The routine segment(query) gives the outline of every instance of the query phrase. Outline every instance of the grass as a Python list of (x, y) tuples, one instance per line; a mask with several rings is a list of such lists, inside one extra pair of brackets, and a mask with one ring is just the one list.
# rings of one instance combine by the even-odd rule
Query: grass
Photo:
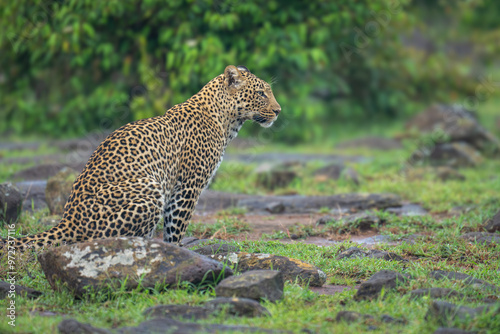
[[(428, 177), (413, 179), (405, 177), (401, 172), (402, 164), (414, 148), (412, 139), (407, 140), (402, 149), (388, 152), (377, 152), (364, 149), (337, 150), (331, 147), (341, 139), (332, 137), (323, 143), (309, 146), (289, 147), (285, 145), (266, 145), (252, 150), (252, 152), (289, 152), (362, 155), (369, 158), (369, 162), (348, 164), (360, 174), (360, 184), (356, 185), (348, 180), (322, 180), (315, 177), (312, 172), (323, 165), (313, 162), (297, 170), (299, 177), (286, 187), (272, 192), (256, 185), (256, 164), (245, 164), (234, 162), (223, 163), (211, 189), (251, 194), (279, 194), (328, 195), (352, 192), (380, 193), (385, 192), (395, 193), (406, 201), (420, 204), (432, 214), (421, 217), (401, 217), (381, 211), (374, 212), (383, 222), (371, 228), (378, 233), (389, 236), (395, 241), (405, 240), (410, 235), (416, 235), (412, 242), (400, 242), (395, 245), (379, 244), (374, 248), (396, 253), (410, 262), (400, 262), (366, 258), (337, 260), (338, 254), (352, 246), (363, 247), (349, 240), (349, 235), (359, 233), (355, 225), (339, 237), (338, 231), (345, 228), (337, 222), (318, 226), (298, 224), (289, 228), (287, 232), (275, 232), (255, 241), (228, 241), (246, 252), (269, 253), (299, 259), (315, 265), (326, 273), (328, 283), (354, 287), (380, 270), (387, 269), (411, 275), (413, 279), (395, 290), (385, 291), (381, 297), (371, 301), (353, 301), (355, 290), (348, 290), (332, 295), (318, 295), (306, 287), (286, 282), (284, 299), (276, 303), (262, 303), (271, 313), (271, 317), (253, 318), (236, 318), (223, 313), (199, 322), (246, 325), (274, 329), (287, 329), (299, 334), (305, 328), (314, 333), (386, 333), (390, 332), (415, 333), (432, 333), (442, 325), (433, 320), (424, 320), (433, 299), (426, 297), (412, 301), (407, 293), (418, 288), (441, 287), (453, 288), (465, 294), (467, 298), (451, 300), (455, 304), (476, 307), (487, 297), (499, 300), (498, 294), (453, 280), (436, 281), (428, 277), (432, 270), (458, 271), (500, 286), (500, 246), (469, 243), (459, 237), (464, 233), (483, 230), (484, 222), (495, 214), (500, 206), (500, 178), (498, 174), (500, 161), (489, 159), (476, 168), (464, 168), (459, 171), (466, 177), (466, 181), (451, 180), (444, 182)], [(214, 286), (185, 286), (181, 289), (157, 289), (126, 291), (118, 291), (106, 296), (96, 295), (77, 301), (67, 292), (53, 293), (36, 259), (30, 253), (16, 258), (16, 283), (42, 291), (44, 295), (36, 300), (16, 297), (16, 328), (9, 326), (5, 317), (0, 322), (0, 333), (55, 333), (59, 322), (65, 318), (73, 318), (97, 327), (112, 328), (137, 325), (147, 319), (142, 313), (146, 308), (161, 304), (179, 304), (200, 305), (215, 296)], [(187, 234), (198, 238), (229, 239), (251, 231), (251, 227), (245, 220), (246, 211), (240, 208), (232, 208), (219, 213), (215, 224), (194, 223), (189, 226)], [(500, 332), (500, 319), (491, 314), (484, 314), (473, 320), (456, 321), (445, 325), (492, 334)], [(402, 132), (401, 122), (394, 125), (374, 124), (356, 131), (353, 126), (338, 126), (338, 132), (352, 138), (368, 133), (382, 133), (390, 137)], [(16, 225), (16, 235), (31, 234), (48, 229), (39, 221), (49, 212), (41, 211), (33, 214), (23, 213)], [(300, 242), (286, 243), (271, 239), (288, 239), (292, 233), (303, 239), (308, 236), (322, 236), (343, 240), (326, 248)], [(499, 101), (491, 100), (482, 105), (479, 115), (489, 129), (499, 135), (499, 130), (495, 128)], [(335, 321), (336, 314), (343, 309), (372, 315), (374, 319), (349, 324)], [(0, 182), (5, 181), (23, 166), (2, 164), (0, 168)], [(406, 325), (383, 323), (379, 318), (385, 314), (408, 321)], [(0, 260), (0, 279), (7, 279), (7, 259), (4, 255)], [(32, 152), (0, 152), (1, 157), (28, 157)], [(467, 208), (461, 214), (452, 216), (448, 212), (457, 207)], [(0, 308), (7, 307), (8, 299), (0, 300)], [(8, 234), (4, 225), (0, 230), (2, 238)], [(55, 316), (42, 316), (39, 312), (53, 312)], [(326, 214), (333, 208), (321, 208), (320, 213)], [(43, 148), (35, 154), (53, 151)]]

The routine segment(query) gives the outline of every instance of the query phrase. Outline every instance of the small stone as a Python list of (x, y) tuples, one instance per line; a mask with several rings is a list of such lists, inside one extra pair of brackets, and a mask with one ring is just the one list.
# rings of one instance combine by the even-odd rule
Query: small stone
[(481, 306), (476, 308), (471, 308), (463, 306), (459, 306), (454, 304), (438, 300), (434, 300), (431, 305), (425, 317), (426, 320), (435, 319), (442, 325), (447, 325), (453, 321), (460, 320), (474, 319), (479, 315), (483, 313), (488, 312), (495, 310), (495, 315), (500, 314), (500, 309), (492, 305), (485, 306)]
[(10, 183), (4, 183), (0, 185), (0, 224), (2, 221), (8, 224), (16, 222), (22, 210), (23, 198), (18, 188), (17, 188)]
[(254, 270), (279, 270), (282, 274), (285, 281), (297, 282), (301, 284), (308, 284), (309, 286), (318, 287), (323, 285), (326, 281), (326, 274), (318, 268), (310, 264), (297, 259), (290, 258), (271, 254), (261, 254), (257, 253), (253, 254), (241, 252), (231, 257), (233, 265), (236, 265), (238, 271), (243, 272)]
[(205, 303), (205, 307), (208, 309), (219, 310), (225, 310), (229, 314), (235, 316), (251, 317), (266, 316), (270, 316), (270, 312), (256, 301), (252, 299), (246, 298), (225, 298), (216, 298)]
[(48, 179), (45, 194), (47, 204), (51, 213), (51, 214), (55, 214), (62, 215), (64, 206), (69, 198), (71, 192), (72, 186), (74, 182), (78, 176), (77, 172), (71, 168), (65, 167), (54, 176)]
[(272, 202), (267, 205), (265, 209), (267, 211), (273, 214), (279, 214), (284, 212), (285, 210), (285, 208), (282, 202), (276, 201), (277, 202)]
[(14, 291), (17, 296), (24, 296), (30, 299), (34, 299), (40, 297), (43, 293), (34, 289), (14, 284), (12, 284), (9, 282), (4, 281), (0, 280), (0, 300), (1, 300), (5, 299), (8, 295)]
[(253, 270), (237, 276), (233, 276), (223, 280), (217, 286), (215, 290), (217, 297), (237, 297), (248, 298), (260, 301), (266, 299), (272, 302), (274, 302), (282, 298), (283, 294), (284, 282), (282, 272), (271, 270)]
[(291, 234), (290, 237), (290, 239), (295, 240), (299, 239), (299, 236), (296, 234)]
[(488, 245), (493, 244), (500, 244), (500, 234), (495, 233), (479, 232), (471, 232), (465, 234), (459, 237), (467, 241), (475, 243)]
[(405, 319), (398, 319), (386, 314), (385, 314), (381, 316), (381, 321), (385, 323), (399, 324), (403, 325), (408, 323), (407, 322)]
[(494, 217), (487, 221), (485, 228), (488, 232), (492, 233), (496, 232), (500, 232), (500, 211), (498, 211)]
[(283, 166), (275, 166), (268, 164), (264, 164), (259, 167), (256, 171), (257, 177), (256, 181), (257, 185), (265, 188), (269, 190), (273, 190), (277, 188), (282, 188), (286, 187), (297, 177), (297, 173), (289, 167)]
[(439, 328), (432, 334), (475, 334), (478, 332), (472, 331), (468, 331), (456, 328)]
[(326, 216), (319, 219), (316, 223), (317, 225), (330, 223), (331, 222), (339, 222), (342, 226), (341, 231), (354, 229), (367, 230), (371, 229), (381, 223), (380, 218), (371, 212), (363, 212), (361, 213), (353, 214), (346, 216), (342, 217)]
[(378, 297), (380, 293), (383, 288), (387, 290), (396, 288), (398, 284), (405, 283), (408, 279), (408, 277), (396, 272), (387, 270), (383, 270), (376, 273), (366, 281), (362, 283), (355, 296), (354, 299), (360, 301), (358, 300), (372, 299)]
[(342, 311), (338, 312), (335, 319), (338, 323), (342, 321), (348, 323), (358, 322), (359, 321), (369, 319), (373, 319), (373, 316), (366, 314), (362, 314), (357, 312), (351, 311)]
[(210, 316), (214, 312), (204, 307), (197, 306), (183, 305), (173, 305), (159, 305), (152, 307), (146, 309), (143, 313), (143, 315), (155, 318), (178, 318), (188, 320), (200, 319), (204, 319)]
[(338, 254), (336, 258), (338, 260), (344, 259), (363, 258), (367, 256), (367, 253), (364, 251), (356, 247), (351, 247), (346, 250)]
[(469, 275), (463, 273), (455, 272), (450, 272), (439, 270), (437, 270), (430, 273), (430, 277), (438, 280), (442, 279), (457, 280), (463, 281), (466, 284), (477, 286), (481, 288), (494, 290), (498, 290), (498, 287), (483, 280), (475, 278)]
[(419, 298), (421, 297), (428, 296), (432, 298), (457, 298), (461, 299), (465, 297), (463, 294), (459, 292), (449, 288), (425, 288), (423, 289), (417, 289), (410, 292), (410, 297), (413, 299)]
[(223, 254), (231, 252), (238, 252), (241, 250), (237, 247), (229, 244), (223, 243), (215, 243), (217, 244), (212, 244), (200, 247), (200, 248), (193, 249), (193, 251), (199, 254), (209, 256), (219, 254)]

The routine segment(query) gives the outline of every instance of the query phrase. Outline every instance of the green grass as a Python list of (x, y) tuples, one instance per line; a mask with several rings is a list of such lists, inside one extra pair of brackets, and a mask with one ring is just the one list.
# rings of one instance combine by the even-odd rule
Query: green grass
[[(315, 265), (326, 273), (328, 283), (353, 287), (383, 269), (409, 274), (414, 278), (394, 291), (385, 291), (383, 297), (370, 301), (353, 301), (355, 290), (348, 290), (331, 296), (314, 294), (309, 288), (289, 282), (285, 285), (284, 299), (276, 303), (262, 303), (271, 313), (271, 317), (253, 318), (235, 318), (222, 313), (199, 322), (246, 325), (274, 329), (287, 329), (297, 333), (306, 328), (315, 333), (431, 333), (442, 325), (433, 320), (424, 319), (432, 300), (427, 297), (412, 301), (406, 294), (413, 289), (435, 287), (446, 287), (458, 290), (466, 295), (465, 300), (455, 299), (452, 303), (473, 307), (479, 306), (484, 297), (498, 298), (498, 294), (466, 285), (460, 281), (436, 281), (429, 278), (429, 273), (437, 269), (462, 272), (500, 286), (500, 246), (473, 244), (458, 238), (464, 233), (483, 230), (484, 222), (500, 209), (500, 160), (488, 159), (478, 167), (460, 169), (467, 181), (441, 181), (428, 177), (418, 180), (405, 177), (400, 171), (404, 161), (410, 154), (415, 142), (411, 139), (406, 141), (402, 150), (380, 152), (363, 149), (337, 150), (333, 145), (346, 138), (355, 138), (367, 133), (391, 136), (402, 133), (402, 121), (394, 124), (338, 125), (331, 131), (339, 136), (325, 139), (324, 143), (291, 147), (284, 145), (262, 145), (248, 152), (289, 152), (361, 155), (371, 158), (368, 163), (348, 164), (360, 173), (360, 186), (346, 180), (319, 180), (311, 174), (322, 164), (312, 163), (297, 169), (299, 177), (287, 187), (272, 192), (256, 185), (255, 164), (244, 164), (224, 161), (211, 189), (251, 194), (280, 194), (327, 195), (351, 192), (377, 193), (388, 192), (401, 196), (403, 200), (420, 204), (432, 213), (427, 217), (400, 217), (381, 211), (375, 211), (383, 223), (372, 227), (377, 233), (390, 236), (395, 242), (417, 233), (413, 243), (405, 242), (395, 245), (381, 244), (373, 247), (395, 253), (410, 261), (402, 262), (366, 258), (337, 260), (338, 254), (352, 246), (362, 247), (348, 239), (327, 247), (323, 247), (297, 242), (285, 244), (273, 239), (287, 239), (291, 233), (301, 238), (313, 236), (337, 237), (342, 226), (335, 222), (318, 226), (297, 223), (286, 232), (275, 232), (257, 241), (230, 241), (246, 252), (268, 253), (296, 258)], [(16, 259), (17, 283), (42, 291), (45, 295), (35, 300), (16, 297), (16, 328), (10, 328), (5, 317), (0, 322), (0, 333), (56, 333), (58, 323), (64, 318), (73, 318), (97, 327), (112, 328), (137, 325), (147, 319), (142, 314), (146, 308), (161, 304), (178, 304), (201, 305), (215, 295), (213, 286), (184, 286), (181, 290), (158, 289), (127, 291), (118, 291), (105, 296), (97, 295), (78, 301), (67, 292), (53, 293), (35, 257), (27, 254)], [(216, 224), (191, 223), (186, 234), (203, 238), (229, 238), (249, 232), (252, 228), (244, 221), (245, 210), (232, 208), (219, 213)], [(449, 326), (491, 334), (500, 332), (500, 319), (485, 313), (476, 319), (447, 324)], [(49, 212), (43, 211), (32, 214), (24, 213), (16, 224), (16, 235), (30, 234), (49, 229), (39, 222)], [(499, 100), (491, 99), (480, 105), (479, 115), (488, 129), (499, 135), (500, 129), (496, 128)], [(373, 315), (374, 319), (352, 324), (335, 322), (335, 315), (343, 309)], [(6, 180), (23, 166), (1, 164), (0, 169), (0, 183)], [(21, 157), (52, 152), (44, 147), (40, 152), (0, 152), (1, 157)], [(408, 321), (406, 326), (381, 323), (380, 318), (384, 313)], [(7, 277), (7, 257), (0, 258), (0, 280)], [(460, 215), (450, 216), (447, 211), (458, 206), (470, 208)], [(41, 310), (58, 314), (50, 317), (37, 315)], [(0, 300), (0, 309), (6, 307), (8, 299)], [(4, 225), (0, 230), (2, 238), (8, 234)], [(357, 233), (357, 227), (352, 227), (347, 233)], [(327, 215), (329, 208), (322, 208), (320, 212)]]

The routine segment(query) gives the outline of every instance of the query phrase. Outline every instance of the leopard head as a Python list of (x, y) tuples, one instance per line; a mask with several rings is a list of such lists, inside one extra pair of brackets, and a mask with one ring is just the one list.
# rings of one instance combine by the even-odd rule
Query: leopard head
[(281, 110), (280, 106), (274, 96), (271, 87), (268, 83), (252, 74), (246, 67), (242, 66), (236, 67), (232, 65), (226, 67), (224, 74), (224, 84), (230, 97), (235, 101), (237, 116), (240, 120), (252, 120), (264, 127), (269, 127), (273, 124)]

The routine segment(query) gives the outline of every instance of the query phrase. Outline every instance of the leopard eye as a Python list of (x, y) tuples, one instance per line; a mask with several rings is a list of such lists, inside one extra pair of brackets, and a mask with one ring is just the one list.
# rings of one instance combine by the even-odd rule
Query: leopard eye
[(258, 93), (261, 97), (266, 98), (267, 98), (267, 95), (262, 91), (258, 91)]

